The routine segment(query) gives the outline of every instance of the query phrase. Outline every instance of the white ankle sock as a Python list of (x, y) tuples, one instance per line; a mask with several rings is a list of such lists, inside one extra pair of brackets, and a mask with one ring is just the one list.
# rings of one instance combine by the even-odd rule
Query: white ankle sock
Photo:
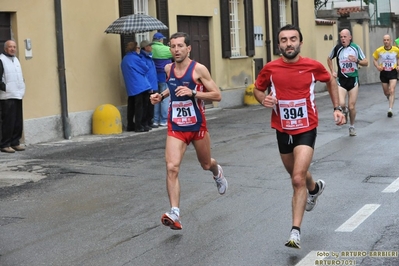
[(171, 212), (177, 214), (175, 215), (180, 216), (180, 211), (178, 207), (172, 207), (171, 210)]

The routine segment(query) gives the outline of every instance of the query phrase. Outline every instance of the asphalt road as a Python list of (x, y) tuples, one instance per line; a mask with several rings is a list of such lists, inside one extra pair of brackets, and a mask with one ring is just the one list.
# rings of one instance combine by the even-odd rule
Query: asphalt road
[(398, 154), (399, 112), (394, 111), (394, 118), (386, 118), (388, 104), (379, 84), (362, 85), (358, 102), (357, 137), (348, 137), (348, 125), (338, 127), (333, 123), (331, 101), (326, 93), (318, 93), (316, 101), (320, 115), (320, 121), (314, 159), (310, 168), (314, 178), (326, 180), (326, 187), (314, 211), (305, 214), (301, 230), (301, 250), (286, 248), (283, 243), (288, 239), (291, 226), (291, 204), (292, 190), (289, 178), (280, 161), (274, 132), (270, 127), (270, 111), (260, 106), (249, 106), (231, 109), (215, 109), (207, 111), (208, 125), (212, 140), (212, 155), (221, 163), (230, 187), (224, 196), (219, 195), (210, 173), (201, 169), (192, 146), (188, 148), (180, 170), (182, 231), (174, 231), (160, 224), (160, 217), (169, 207), (165, 184), (165, 166), (164, 159), (165, 129), (156, 129), (146, 133), (125, 133), (113, 136), (87, 136), (28, 146), (27, 151), (14, 154), (0, 154), (0, 266), (77, 265), (83, 266), (162, 265), (335, 265), (399, 265), (398, 193)]

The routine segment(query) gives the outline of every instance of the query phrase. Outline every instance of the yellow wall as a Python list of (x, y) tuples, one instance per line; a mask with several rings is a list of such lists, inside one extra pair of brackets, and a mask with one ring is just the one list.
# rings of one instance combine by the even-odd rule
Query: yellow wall
[[(209, 17), (209, 31), (210, 47), (211, 69), (211, 75), (218, 85), (222, 90), (232, 88), (236, 88), (245, 86), (245, 80), (251, 83), (253, 69), (252, 68), (252, 58), (246, 57), (239, 59), (223, 59), (222, 57), (221, 40), (219, 0), (190, 1), (190, 5), (182, 5), (180, 0), (169, 0), (169, 29), (171, 34), (177, 31), (177, 16), (181, 15)], [(242, 35), (241, 40), (243, 40), (241, 45), (243, 46), (242, 53), (245, 54), (245, 36), (244, 25), (243, 25), (240, 32)], [(241, 21), (244, 21), (243, 14), (240, 14)], [(256, 6), (256, 0), (254, 3), (254, 11)]]
[[(119, 0), (103, 1), (99, 4), (97, 0), (69, 0), (62, 2), (62, 15), (66, 82), (68, 109), (72, 126), (72, 135), (90, 133), (90, 117), (95, 108), (103, 104), (112, 104), (119, 108), (126, 105), (126, 94), (120, 69), (121, 55), (119, 34), (105, 34), (104, 30), (119, 17)], [(1, 12), (12, 12), (12, 37), (16, 40), (19, 50), (18, 56), (22, 66), (27, 88), (24, 100), (25, 136), (32, 142), (39, 142), (44, 140), (43, 132), (55, 131), (48, 138), (60, 137), (63, 129), (59, 121), (61, 110), (60, 88), (58, 78), (57, 46), (56, 41), (54, 0), (2, 0)], [(266, 64), (266, 37), (265, 20), (269, 19), (270, 29), (270, 38), (273, 38), (271, 16), (265, 13), (264, 0), (253, 0), (254, 26), (261, 26), (263, 30), (263, 47), (255, 47), (255, 57), (245, 57), (245, 47), (244, 2), (240, 1), (239, 8), (241, 51), (243, 57), (222, 59), (219, 0), (190, 1), (190, 5), (184, 0), (169, 0), (169, 30), (171, 35), (177, 31), (177, 15), (209, 17), (209, 30), (211, 75), (224, 93), (224, 104), (234, 97), (233, 102), (239, 104), (245, 88), (254, 81), (253, 58), (262, 58)], [(313, 1), (299, 1), (299, 18), (304, 40), (301, 55), (317, 59), (324, 64), (328, 53), (332, 46), (321, 40), (326, 32), (335, 30), (327, 26), (315, 26)], [(31, 38), (33, 58), (25, 58), (24, 39)], [(149, 15), (156, 16), (156, 0), (148, 0)], [(287, 0), (287, 18), (291, 19), (290, 1)], [(270, 47), (273, 59), (279, 58), (273, 54), (273, 41)], [(40, 122), (43, 128), (36, 126)], [(150, 39), (154, 32), (148, 34)]]
[(270, 17), (265, 15), (265, 8), (264, 1), (255, 1), (254, 4), (253, 8), (254, 16), (254, 26), (258, 26), (262, 27), (263, 38), (262, 42), (264, 46), (260, 47), (255, 46), (255, 54), (254, 58), (262, 58), (265, 65), (266, 63), (266, 20)]
[[(370, 51), (369, 42), (369, 36), (368, 25), (364, 26), (363, 24), (359, 24), (354, 21), (355, 22), (351, 22), (352, 28), (352, 30), (353, 42), (359, 45), (367, 57), (369, 58), (373, 51)], [(383, 44), (382, 40), (381, 42), (381, 46)]]
[(311, 44), (314, 43), (315, 38), (318, 38), (318, 36), (315, 36), (315, 24), (314, 5), (314, 1), (297, 1), (300, 3), (298, 8), (299, 16), (299, 24), (303, 37), (303, 44), (301, 50), (301, 55), (305, 57), (310, 57), (315, 59), (313, 55), (315, 47)]
[(112, 22), (119, 17), (119, 12), (117, 8), (117, 1), (107, 1), (100, 4), (96, 1), (67, 0), (69, 1), (63, 1), (63, 21), (67, 86), (69, 111), (74, 112), (95, 109), (100, 104), (110, 103), (119, 105), (121, 100), (121, 93), (119, 80), (115, 78), (119, 77), (119, 67), (121, 59), (120, 48), (120, 35), (114, 34), (105, 34), (104, 31), (108, 26)]
[[(98, 5), (95, 0), (80, 1), (76, 0), (62, 1), (62, 13), (67, 92), (68, 98), (68, 112), (75, 112), (93, 110), (100, 104), (107, 103), (118, 105), (124, 105), (126, 101), (119, 65), (121, 60), (120, 51), (120, 35), (105, 34), (104, 30), (114, 20), (119, 17), (118, 0), (110, 1)], [(53, 1), (47, 0), (38, 0), (33, 3), (20, 0), (12, 0), (2, 4), (2, 10), (12, 11), (16, 12), (13, 18), (14, 23), (13, 28), (19, 48), (23, 48), (23, 40), (29, 37), (32, 41), (33, 49), (33, 59), (25, 59), (23, 55), (24, 48), (20, 50), (19, 55), (24, 72), (27, 86), (27, 93), (24, 101), (25, 109), (30, 110), (25, 114), (26, 119), (60, 114), (60, 97), (58, 80), (55, 31), (55, 22)], [(192, 1), (189, 5), (182, 5), (180, 0), (169, 0), (169, 29), (171, 34), (177, 31), (177, 16), (184, 15), (209, 17), (211, 73), (214, 78), (222, 89), (236, 88), (245, 86), (245, 82), (253, 82), (253, 58), (247, 57), (232, 59), (222, 59), (221, 52), (220, 14), (219, 0)], [(314, 31), (315, 26), (314, 19), (313, 2), (307, 1), (301, 1), (299, 7), (299, 14), (300, 24), (304, 37), (304, 44), (301, 51), (304, 56), (314, 57), (316, 49), (312, 44), (314, 37)], [(272, 19), (264, 14), (264, 1), (254, 1), (254, 25), (262, 27), (265, 41), (265, 19)], [(266, 64), (266, 45), (262, 47), (255, 47), (255, 58), (262, 58)], [(245, 29), (243, 24), (240, 31), (242, 43), (242, 53), (245, 54)], [(149, 0), (149, 13), (155, 17), (155, 0)], [(288, 0), (287, 18), (290, 18), (290, 4)], [(239, 20), (244, 21), (244, 15), (241, 11)], [(41, 104), (44, 108), (37, 108), (37, 103)]]
[[(120, 46), (119, 35), (108, 35), (103, 32), (109, 24), (118, 17), (117, 0), (105, 2), (100, 5), (94, 0), (81, 1), (75, 0), (62, 1), (62, 13), (67, 92), (68, 96), (68, 106), (69, 112), (75, 112), (94, 109), (100, 103), (107, 103), (120, 104), (120, 86), (115, 79), (118, 75), (120, 59)], [(24, 101), (24, 119), (36, 118), (60, 114), (60, 97), (57, 66), (57, 58), (55, 25), (54, 2), (49, 0), (26, 1), (22, 0), (13, 0), (11, 1), (2, 1), (2, 11), (14, 12), (12, 16), (12, 22), (13, 38), (17, 41), (18, 55), (22, 66), (27, 89)], [(25, 58), (24, 39), (30, 38), (32, 43), (32, 53), (33, 57), (29, 59)]]
[[(320, 62), (327, 67), (326, 59), (332, 48), (336, 44), (337, 36), (337, 28), (336, 24), (332, 25), (316, 25), (315, 20), (316, 19), (314, 11), (314, 2), (310, 1), (298, 1), (299, 26), (303, 36), (303, 44), (301, 48), (301, 56), (314, 59)], [(271, 20), (271, 16), (269, 17), (271, 40), (272, 38), (271, 47), (272, 51), (271, 52), (273, 58), (272, 60), (276, 59), (280, 56), (273, 54), (273, 36)], [(286, 18), (291, 19), (290, 1), (287, 1), (287, 11)], [(333, 36), (333, 40), (324, 41), (324, 36), (325, 34)], [(263, 15), (263, 11), (259, 6), (259, 10), (255, 9), (259, 16)], [(269, 1), (269, 10), (271, 10), (271, 1)], [(288, 23), (293, 23), (289, 19)]]
[[(44, 116), (53, 114), (55, 109), (59, 106), (59, 95), (56, 76), (57, 71), (56, 56), (55, 34), (54, 23), (54, 9), (51, 1), (40, 0), (36, 1), (31, 1), (15, 0), (2, 3), (2, 11), (8, 11), (12, 12), (12, 21), (13, 37), (17, 41), (18, 57), (21, 63), (26, 85), (26, 94), (24, 100), (24, 109), (29, 111), (24, 113), (24, 119)], [(33, 57), (30, 59), (25, 59), (25, 50), (24, 39), (30, 38), (32, 43), (32, 53)], [(37, 10), (38, 6), (41, 12), (32, 12), (32, 10)]]
[[(333, 48), (337, 43), (338, 36), (337, 29), (337, 25), (336, 24), (332, 25), (315, 25), (314, 30), (314, 37), (312, 42), (314, 47), (313, 48), (313, 52), (311, 57), (321, 62), (325, 66), (328, 71), (329, 69), (327, 63), (327, 58)], [(333, 36), (332, 40), (323, 40), (326, 34), (328, 38), (331, 34), (332, 38)], [(332, 61), (335, 63), (335, 60)]]
[[(216, 60), (216, 58), (221, 58), (221, 39), (220, 32), (214, 29), (220, 29), (220, 20), (219, 1), (214, 0), (196, 1), (191, 1), (189, 5), (182, 5), (180, 0), (168, 0), (169, 10), (169, 27), (170, 35), (177, 31), (177, 16), (183, 15), (194, 16), (198, 16), (209, 17), (209, 38), (211, 66), (211, 74), (214, 80), (220, 80), (222, 72), (219, 69), (223, 69), (221, 60)], [(221, 85), (218, 83), (219, 87)]]

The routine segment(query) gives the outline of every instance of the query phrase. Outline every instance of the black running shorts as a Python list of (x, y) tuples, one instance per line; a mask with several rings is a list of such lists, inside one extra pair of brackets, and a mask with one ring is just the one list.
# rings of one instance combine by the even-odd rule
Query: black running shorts
[(382, 83), (389, 83), (390, 80), (397, 79), (398, 75), (398, 73), (396, 69), (389, 71), (381, 71), (380, 74), (380, 79)]
[(299, 145), (305, 145), (309, 146), (314, 149), (317, 133), (317, 128), (315, 128), (311, 130), (300, 134), (294, 135), (288, 135), (290, 134), (280, 132), (276, 130), (276, 135), (280, 154), (287, 154), (292, 153), (295, 147)]
[(355, 87), (357, 84), (358, 86), (358, 77), (346, 77), (348, 78), (343, 77), (339, 77), (337, 80), (338, 85), (343, 88), (349, 91)]

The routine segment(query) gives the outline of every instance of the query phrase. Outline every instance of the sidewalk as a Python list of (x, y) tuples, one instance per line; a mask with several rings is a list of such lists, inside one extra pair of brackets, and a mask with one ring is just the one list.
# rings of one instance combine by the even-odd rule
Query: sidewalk
[[(121, 139), (130, 137), (139, 134), (148, 134), (148, 132), (137, 133), (135, 132), (122, 132), (121, 134), (109, 135), (86, 135), (74, 137), (69, 140), (64, 139), (60, 140), (56, 140), (44, 143), (35, 144), (27, 146), (25, 151), (17, 152), (10, 154), (0, 152), (0, 188), (18, 186), (31, 182), (37, 182), (46, 177), (44, 173), (40, 173), (41, 167), (39, 166), (29, 166), (29, 162), (38, 161), (31, 157), (26, 153), (31, 153), (35, 148), (40, 146), (47, 148), (64, 146), (72, 144), (80, 143), (84, 144), (85, 143), (100, 142), (107, 139)], [(151, 129), (151, 132), (163, 130), (166, 130), (166, 127)]]
[[(11, 154), (0, 152), (0, 188), (20, 186), (27, 183), (33, 182), (37, 182), (46, 177), (45, 173), (41, 173), (41, 167), (36, 165), (32, 167), (28, 164), (31, 162), (37, 162), (37, 160), (29, 155), (36, 147), (43, 147), (47, 148), (64, 146), (79, 143), (86, 144), (84, 143), (100, 142), (107, 139), (122, 139), (134, 136), (140, 134), (147, 134), (151, 132), (162, 131), (167, 129), (167, 127), (153, 128), (150, 132), (135, 133), (137, 132), (127, 132), (125, 131), (120, 134), (108, 135), (88, 135), (76, 136), (69, 140), (63, 139), (55, 140), (48, 142), (29, 145), (26, 147), (26, 151), (18, 152)], [(220, 111), (222, 108), (210, 108), (206, 110), (206, 114), (211, 114)]]

